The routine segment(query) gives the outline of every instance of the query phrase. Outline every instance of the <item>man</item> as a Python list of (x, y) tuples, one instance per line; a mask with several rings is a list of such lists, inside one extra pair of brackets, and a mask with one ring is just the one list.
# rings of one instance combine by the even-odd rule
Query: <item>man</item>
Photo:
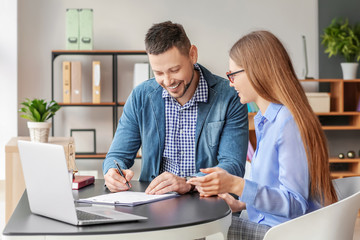
[[(154, 25), (149, 29), (145, 39), (146, 50), (155, 78), (147, 81), (135, 88), (127, 100), (112, 144), (103, 164), (103, 169), (106, 186), (113, 192), (128, 190), (127, 181), (131, 180), (134, 174), (129, 168), (133, 165), (138, 149), (142, 146), (142, 169), (139, 181), (151, 181), (145, 193), (154, 194), (161, 194), (172, 191), (182, 194), (193, 190), (193, 186), (186, 183), (187, 177), (201, 174), (198, 169), (217, 166), (237, 176), (243, 176), (247, 150), (248, 132), (248, 120), (246, 107), (240, 103), (237, 93), (229, 85), (227, 80), (214, 75), (205, 68), (197, 63), (197, 48), (191, 44), (182, 26), (168, 21)], [(125, 177), (121, 177), (113, 160), (118, 162)]]

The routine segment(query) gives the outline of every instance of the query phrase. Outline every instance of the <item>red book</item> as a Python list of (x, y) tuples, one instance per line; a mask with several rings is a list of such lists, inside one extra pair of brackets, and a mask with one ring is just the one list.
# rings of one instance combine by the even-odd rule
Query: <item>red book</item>
[(81, 176), (75, 175), (75, 178), (73, 179), (72, 188), (73, 190), (77, 190), (81, 188), (91, 184), (94, 183), (95, 179), (94, 176)]

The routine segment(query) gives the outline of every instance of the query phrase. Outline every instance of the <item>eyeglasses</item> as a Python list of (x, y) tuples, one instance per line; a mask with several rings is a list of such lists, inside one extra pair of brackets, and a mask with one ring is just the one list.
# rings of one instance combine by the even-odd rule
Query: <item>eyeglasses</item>
[(242, 70), (241, 70), (231, 73), (231, 71), (227, 72), (226, 73), (226, 74), (228, 78), (231, 83), (234, 83), (234, 75), (245, 71), (243, 68)]

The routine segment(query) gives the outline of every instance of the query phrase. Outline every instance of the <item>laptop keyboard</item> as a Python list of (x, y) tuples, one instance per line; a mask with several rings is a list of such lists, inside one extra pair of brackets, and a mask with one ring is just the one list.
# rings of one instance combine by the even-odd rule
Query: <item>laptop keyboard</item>
[(111, 219), (103, 216), (102, 216), (86, 212), (80, 210), (76, 210), (78, 220), (82, 221), (91, 220), (96, 220), (109, 219)]

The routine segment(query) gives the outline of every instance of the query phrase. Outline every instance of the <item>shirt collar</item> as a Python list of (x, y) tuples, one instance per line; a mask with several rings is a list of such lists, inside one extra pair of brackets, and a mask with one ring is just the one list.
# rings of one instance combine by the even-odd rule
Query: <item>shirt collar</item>
[(268, 121), (273, 122), (275, 119), (278, 113), (283, 106), (284, 105), (280, 104), (270, 103), (267, 109), (266, 110), (264, 115), (261, 114), (261, 111), (258, 111), (257, 115), (254, 118), (257, 120), (261, 120), (263, 118), (267, 119)]
[[(203, 74), (198, 64), (194, 64), (194, 69), (200, 72), (200, 77), (198, 85), (196, 89), (193, 97), (196, 102), (207, 102), (208, 98), (208, 86)], [(171, 98), (171, 97), (167, 90), (165, 89), (163, 89), (162, 94), (162, 98)]]

